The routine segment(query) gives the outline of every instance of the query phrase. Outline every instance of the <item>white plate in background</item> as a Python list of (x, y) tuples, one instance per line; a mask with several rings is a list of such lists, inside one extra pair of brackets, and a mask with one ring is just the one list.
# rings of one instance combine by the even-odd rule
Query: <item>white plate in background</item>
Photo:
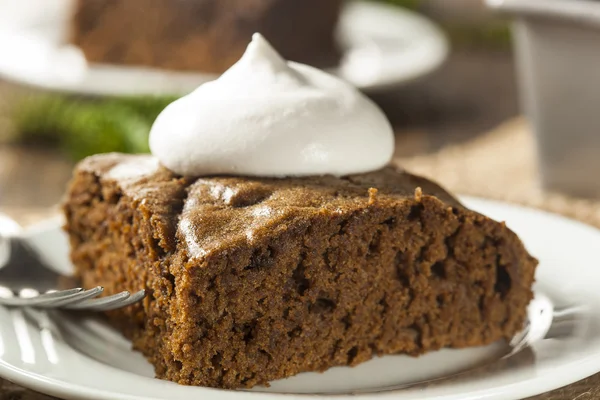
[[(67, 43), (66, 39), (74, 0), (0, 0), (0, 77), (20, 83), (48, 90), (93, 95), (180, 95), (188, 93), (204, 82), (214, 79), (214, 75), (201, 73), (177, 72), (150, 68), (87, 63), (80, 49)], [(341, 66), (330, 71), (347, 80), (362, 90), (373, 91), (385, 89), (408, 82), (428, 74), (442, 64), (448, 54), (448, 43), (443, 33), (429, 20), (417, 14), (398, 7), (357, 0), (346, 5), (342, 14), (338, 34), (345, 50)]]
[[(0, 308), (0, 377), (37, 391), (68, 399), (149, 400), (207, 398), (222, 400), (270, 399), (275, 400), (304, 399), (372, 400), (392, 398), (396, 400), (424, 399), (449, 400), (485, 399), (490, 400), (519, 399), (549, 391), (574, 382), (600, 371), (600, 292), (597, 288), (600, 277), (600, 231), (572, 220), (534, 210), (486, 200), (464, 198), (466, 205), (497, 220), (504, 220), (520, 236), (531, 253), (541, 261), (536, 274), (536, 290), (542, 290), (556, 305), (574, 303), (588, 309), (570, 335), (560, 339), (547, 339), (534, 342), (532, 346), (510, 357), (502, 359), (507, 353), (507, 346), (498, 343), (487, 347), (433, 352), (418, 358), (399, 355), (377, 358), (353, 368), (343, 367), (333, 368), (324, 373), (303, 373), (291, 378), (274, 382), (270, 388), (255, 388), (250, 391), (235, 391), (183, 386), (153, 378), (152, 368), (141, 355), (130, 350), (130, 343), (100, 321), (66, 316), (54, 319), (55, 325), (45, 325), (41, 328), (25, 318), (21, 311)], [(60, 228), (60, 220), (53, 220), (34, 227), (26, 233), (29, 241), (59, 270), (69, 270), (66, 241)]]

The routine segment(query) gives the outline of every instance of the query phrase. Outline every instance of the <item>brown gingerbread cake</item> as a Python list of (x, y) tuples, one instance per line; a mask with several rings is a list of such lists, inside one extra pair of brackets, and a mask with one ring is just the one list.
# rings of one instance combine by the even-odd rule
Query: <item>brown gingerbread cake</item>
[(238, 177), (182, 178), (161, 167), (153, 157), (109, 154), (90, 157), (78, 165), (69, 189), (65, 209), (74, 265), (84, 287), (105, 286), (107, 294), (145, 288), (149, 293), (143, 304), (110, 313), (109, 318), (126, 334), (155, 367), (157, 377), (185, 384), (227, 388), (250, 387), (306, 371), (323, 371), (334, 366), (355, 365), (381, 355), (402, 353), (416, 355), (445, 347), (463, 348), (510, 338), (523, 327), (537, 261), (528, 254), (518, 237), (503, 224), (467, 209), (435, 183), (390, 167), (371, 173), (342, 177), (331, 176), (277, 179)]
[(335, 38), (335, 31), (343, 0), (114, 0), (77, 0), (72, 25), (71, 42), (80, 47), (90, 62), (147, 66), (177, 70), (189, 70), (216, 73), (223, 72), (240, 58), (253, 34), (260, 31), (287, 59), (321, 67), (334, 67), (339, 60), (340, 54)]

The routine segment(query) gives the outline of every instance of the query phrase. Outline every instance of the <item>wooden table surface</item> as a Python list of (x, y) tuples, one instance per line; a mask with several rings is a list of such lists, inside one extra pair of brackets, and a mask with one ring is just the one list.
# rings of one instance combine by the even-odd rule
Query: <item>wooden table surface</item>
[[(375, 100), (382, 106), (392, 121), (397, 131), (397, 155), (402, 156), (432, 152), (449, 144), (468, 140), (518, 114), (517, 98), (511, 57), (505, 53), (459, 53), (452, 54), (447, 64), (429, 78), (389, 92), (375, 96)], [(52, 207), (60, 200), (73, 165), (51, 149), (23, 147), (0, 145), (0, 211), (7, 213), (24, 224), (37, 220), (52, 213)], [(600, 399), (600, 374), (548, 394), (534, 397), (530, 400), (583, 400)], [(0, 379), (0, 400), (47, 400), (51, 398)], [(4, 87), (0, 84), (0, 97)]]

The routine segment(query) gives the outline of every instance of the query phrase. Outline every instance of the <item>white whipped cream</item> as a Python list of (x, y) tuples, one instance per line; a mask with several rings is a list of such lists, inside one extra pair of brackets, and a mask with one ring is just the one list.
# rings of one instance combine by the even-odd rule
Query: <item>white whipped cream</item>
[(285, 61), (260, 34), (255, 34), (243, 57), (217, 80), (202, 85), (192, 93), (170, 104), (157, 118), (150, 133), (150, 149), (163, 165), (180, 175), (191, 176), (222, 174), (278, 177), (333, 174), (342, 175), (372, 171), (385, 166), (391, 159), (394, 148), (394, 139), (391, 125), (381, 110), (370, 100), (349, 84), (320, 70), (301, 64)]

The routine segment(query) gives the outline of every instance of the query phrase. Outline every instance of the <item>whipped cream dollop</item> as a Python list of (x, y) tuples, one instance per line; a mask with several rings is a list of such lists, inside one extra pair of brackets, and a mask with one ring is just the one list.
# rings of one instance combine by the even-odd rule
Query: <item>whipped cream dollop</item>
[(391, 159), (394, 148), (394, 139), (391, 125), (381, 110), (369, 99), (349, 84), (316, 68), (284, 60), (260, 34), (255, 34), (243, 57), (217, 80), (203, 84), (193, 92), (169, 105), (158, 117), (150, 131), (150, 150), (163, 165), (180, 175), (193, 176), (224, 174), (274, 177), (318, 175), (343, 175), (373, 171), (385, 166)]

